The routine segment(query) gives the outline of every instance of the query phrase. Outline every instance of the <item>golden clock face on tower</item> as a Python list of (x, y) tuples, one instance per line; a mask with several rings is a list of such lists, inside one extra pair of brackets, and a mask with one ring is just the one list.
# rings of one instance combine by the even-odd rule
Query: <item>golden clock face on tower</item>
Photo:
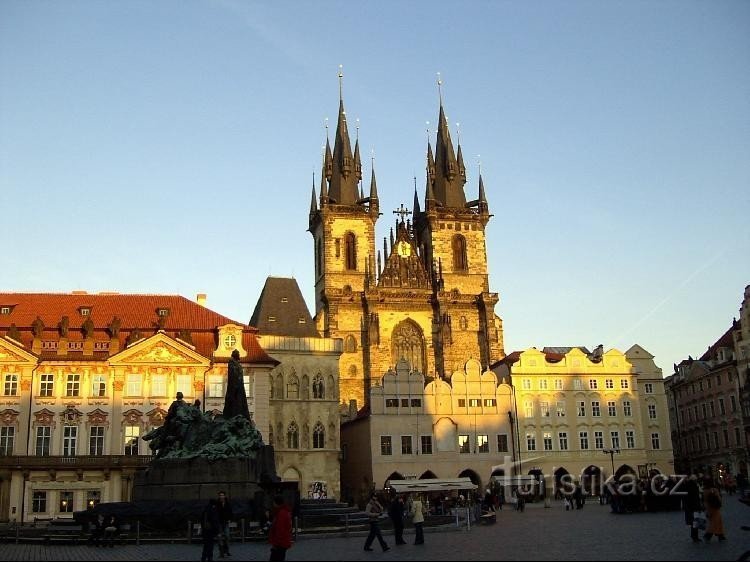
[(410, 244), (405, 241), (400, 241), (397, 245), (397, 252), (399, 256), (404, 257), (409, 257), (411, 254), (411, 248)]

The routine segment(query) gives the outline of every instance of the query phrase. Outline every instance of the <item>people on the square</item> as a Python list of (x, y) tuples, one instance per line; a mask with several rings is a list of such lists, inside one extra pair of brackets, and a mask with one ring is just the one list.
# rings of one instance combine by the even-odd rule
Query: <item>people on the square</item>
[(403, 537), (404, 527), (404, 504), (403, 499), (399, 494), (390, 502), (388, 513), (393, 525), (394, 530), (395, 544), (398, 545), (404, 545), (406, 542)]
[(415, 540), (414, 544), (417, 545), (424, 544), (423, 524), (424, 522), (425, 509), (420, 497), (416, 495), (410, 503), (410, 513), (415, 529)]
[(201, 558), (201, 562), (213, 562), (213, 556), (214, 544), (217, 536), (221, 531), (221, 527), (219, 515), (218, 502), (216, 499), (211, 499), (202, 513), (201, 520), (201, 530), (203, 542), (203, 546)]
[(218, 535), (219, 545), (219, 557), (231, 556), (229, 549), (229, 525), (233, 517), (231, 504), (224, 491), (220, 491), (218, 494), (218, 511), (221, 530)]
[(383, 506), (379, 501), (375, 492), (373, 492), (365, 509), (365, 513), (368, 515), (369, 519), (370, 530), (365, 542), (364, 547), (364, 551), (372, 551), (371, 546), (376, 537), (384, 553), (390, 548), (383, 538), (379, 525), (379, 520), (384, 510)]
[(285, 559), (286, 551), (292, 546), (292, 519), (291, 512), (281, 495), (274, 496), (274, 506), (271, 527), (269, 533), (269, 541), (271, 548), (270, 562), (283, 562)]

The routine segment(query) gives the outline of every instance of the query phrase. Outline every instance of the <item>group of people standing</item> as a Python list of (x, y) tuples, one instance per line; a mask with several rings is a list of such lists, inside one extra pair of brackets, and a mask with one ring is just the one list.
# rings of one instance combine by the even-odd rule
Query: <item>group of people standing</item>
[[(220, 491), (217, 499), (211, 499), (202, 514), (201, 523), (201, 528), (203, 543), (201, 562), (213, 562), (214, 544), (218, 541), (220, 558), (230, 557), (229, 546), (229, 525), (233, 518), (231, 505), (224, 491)], [(268, 541), (271, 546), (270, 562), (284, 562), (287, 550), (292, 546), (292, 520), (291, 511), (280, 494), (273, 499), (274, 506), (271, 514), (271, 523), (268, 535)]]
[[(391, 520), (394, 529), (395, 545), (402, 545), (407, 544), (403, 536), (406, 516), (412, 519), (415, 530), (415, 545), (424, 544), (423, 526), (425, 513), (425, 508), (419, 496), (398, 495), (389, 503), (387, 513)], [(380, 528), (379, 521), (385, 514), (385, 509), (377, 494), (373, 492), (367, 504), (365, 511), (369, 518), (370, 529), (364, 545), (364, 551), (372, 551), (372, 543), (377, 539), (384, 553), (390, 549), (383, 537)]]

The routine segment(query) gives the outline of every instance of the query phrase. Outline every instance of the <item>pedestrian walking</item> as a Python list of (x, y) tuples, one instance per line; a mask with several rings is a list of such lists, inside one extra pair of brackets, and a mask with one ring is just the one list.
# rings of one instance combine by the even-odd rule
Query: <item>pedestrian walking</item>
[(715, 534), (720, 542), (726, 539), (721, 510), (722, 505), (721, 496), (718, 486), (711, 478), (706, 478), (704, 486), (704, 500), (707, 522), (706, 532), (704, 534), (704, 541), (709, 542)]
[(233, 518), (231, 504), (224, 491), (219, 491), (218, 496), (218, 510), (220, 525), (220, 533), (218, 534), (219, 550), (219, 557), (222, 558), (231, 556), (229, 549), (229, 525)]
[(682, 505), (684, 513), (685, 523), (690, 526), (690, 535), (693, 542), (701, 542), (699, 535), (699, 529), (694, 518), (696, 513), (702, 511), (701, 497), (696, 475), (692, 474), (689, 478), (685, 486), (685, 495), (683, 496)]
[(119, 522), (115, 515), (110, 515), (106, 520), (104, 528), (103, 541), (103, 546), (113, 548), (117, 536), (119, 531)]
[(403, 537), (404, 527), (404, 504), (403, 499), (399, 494), (390, 502), (388, 513), (393, 525), (394, 530), (395, 542), (396, 545), (404, 545), (406, 542)]
[(420, 497), (417, 496), (411, 501), (410, 512), (415, 529), (415, 545), (419, 545), (424, 544), (423, 524), (425, 513), (425, 509)]
[(384, 553), (390, 549), (390, 548), (383, 538), (379, 525), (379, 520), (384, 510), (382, 505), (378, 500), (377, 495), (373, 492), (365, 509), (365, 513), (368, 515), (369, 519), (370, 530), (364, 545), (364, 551), (372, 551), (371, 546), (376, 537)]
[(203, 546), (201, 558), (201, 562), (213, 562), (213, 556), (214, 544), (217, 536), (221, 531), (221, 526), (219, 516), (218, 501), (215, 499), (211, 499), (203, 511), (201, 518), (201, 533), (203, 541)]
[(292, 546), (292, 519), (291, 512), (281, 495), (274, 496), (274, 508), (271, 527), (269, 533), (269, 542), (271, 546), (270, 562), (283, 562), (285, 559), (286, 551)]

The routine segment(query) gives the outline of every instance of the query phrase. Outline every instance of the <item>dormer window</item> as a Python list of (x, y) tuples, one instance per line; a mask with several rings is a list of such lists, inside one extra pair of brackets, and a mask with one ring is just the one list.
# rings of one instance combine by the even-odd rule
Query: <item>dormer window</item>
[(11, 306), (0, 306), (0, 315), (10, 315), (12, 308)]
[(91, 312), (91, 308), (89, 307), (80, 307), (79, 310), (80, 315), (83, 316), (89, 316)]
[(286, 303), (288, 302), (288, 298), (286, 297), (281, 297), (281, 301), (282, 303)]
[(268, 316), (268, 322), (274, 322), (276, 321), (276, 317), (274, 316)]
[(169, 316), (169, 309), (167, 308), (160, 308), (156, 310), (159, 317), (165, 317)]
[(298, 323), (300, 324), (304, 324), (306, 323), (306, 319), (303, 317), (299, 317), (298, 319)]

